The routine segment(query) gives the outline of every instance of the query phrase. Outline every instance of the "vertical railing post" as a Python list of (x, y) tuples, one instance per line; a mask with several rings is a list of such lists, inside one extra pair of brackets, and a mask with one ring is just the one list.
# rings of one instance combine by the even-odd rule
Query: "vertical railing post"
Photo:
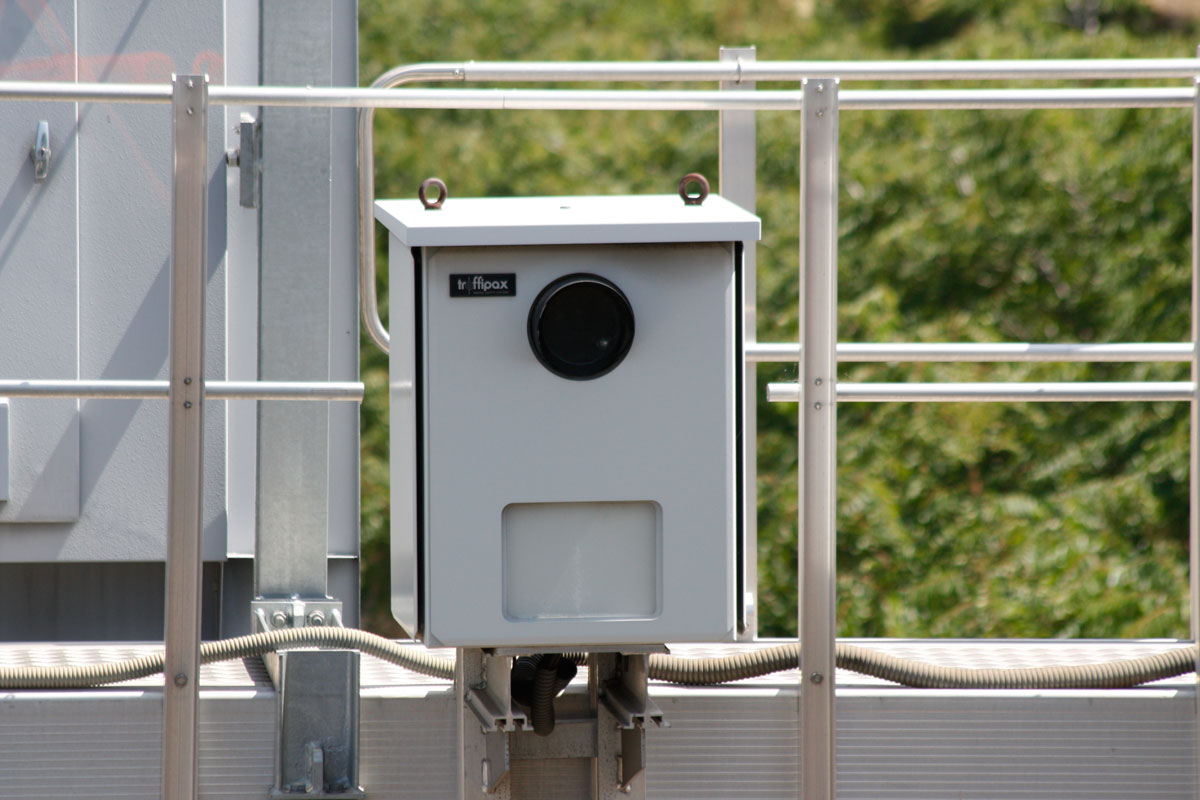
[[(1189, 433), (1189, 587), (1190, 637), (1193, 642), (1200, 641), (1200, 411), (1200, 77), (1193, 80), (1193, 103), (1191, 165), (1191, 211), (1192, 219), (1191, 254), (1191, 331), (1192, 353), (1189, 376), (1193, 386), (1193, 395), (1190, 404)], [(1197, 696), (1197, 722), (1200, 726), (1200, 696)], [(1200, 760), (1197, 764), (1197, 778), (1200, 782)], [(1200, 655), (1195, 668), (1200, 674)], [(1196, 55), (1200, 58), (1200, 45)]]
[[(741, 441), (743, 506), (741, 553), (737, 583), (740, 591), (737, 599), (739, 638), (753, 640), (757, 634), (757, 475), (756, 406), (757, 398), (756, 363), (745, 360), (744, 347), (756, 343), (756, 241), (746, 241), (743, 247), (741, 297), (743, 352), (738, 354), (742, 376), (742, 422)], [(751, 212), (756, 212), (756, 111), (721, 111), (719, 128), (719, 191), (723, 197)], [(756, 56), (756, 47), (720, 48), (720, 61), (753, 62)], [(730, 91), (755, 91), (755, 81), (743, 79), (721, 82), (720, 89)]]
[(173, 77), (173, 173), (170, 293), (167, 541), (162, 796), (166, 800), (191, 800), (196, 797), (197, 779), (196, 737), (199, 667), (203, 415), (204, 411), (204, 351), (207, 106), (208, 98), (207, 77), (193, 75)]
[(802, 800), (832, 800), (835, 795), (835, 652), (836, 618), (835, 581), (836, 391), (838, 136), (838, 81), (810, 79), (803, 83), (800, 208), (800, 331), (801, 335), (799, 429), (799, 635), (801, 647), (800, 730), (800, 784)]

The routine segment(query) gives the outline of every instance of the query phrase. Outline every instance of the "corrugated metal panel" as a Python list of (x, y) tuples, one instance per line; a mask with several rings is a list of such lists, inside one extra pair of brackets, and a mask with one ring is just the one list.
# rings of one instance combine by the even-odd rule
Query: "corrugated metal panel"
[(563, 759), (534, 759), (514, 762), (510, 778), (513, 797), (522, 800), (563, 800), (567, 798), (586, 798), (590, 796), (592, 759), (582, 758), (567, 758)]
[[(88, 692), (20, 692), (7, 695), (2, 702), (3, 714), (0, 730), (0, 798), (58, 800), (77, 800), (81, 798), (123, 798), (153, 800), (160, 794), (162, 723), (160, 692), (107, 690)], [(251, 691), (236, 697), (201, 696), (199, 738), (200, 796), (207, 798), (240, 798), (264, 796), (273, 778), (274, 696)]]
[[(838, 673), (838, 795), (841, 800), (896, 798), (995, 800), (1039, 798), (1191, 798), (1197, 797), (1195, 679), (1185, 676), (1144, 688), (1113, 691), (939, 691), (906, 689), (868, 678)], [(0, 699), (0, 798), (154, 798), (159, 791), (161, 708), (157, 678), (126, 688), (73, 692), (7, 692)], [(792, 671), (720, 688), (651, 687), (672, 727), (647, 731), (647, 797), (656, 800), (793, 800), (797, 795), (797, 674)], [(373, 800), (454, 800), (456, 738), (452, 686), (364, 657), (360, 740), (362, 781)], [(275, 696), (257, 660), (206, 667), (202, 674), (200, 752), (202, 798), (262, 797), (272, 782), (275, 735)], [(1173, 642), (1078, 643), (872, 642), (872, 647), (938, 662), (968, 665), (1092, 661), (1146, 654), (1179, 646)], [(9, 646), (0, 646), (0, 663), (82, 663), (141, 654), (152, 646)], [(585, 761), (518, 763), (512, 779), (532, 797), (574, 798)], [(718, 654), (729, 647), (674, 648), (685, 655)]]
[(1193, 692), (1138, 690), (1100, 694), (1095, 692), (1047, 693), (986, 693), (895, 691), (838, 698), (838, 789), (842, 800), (886, 798), (1087, 798), (1196, 798), (1196, 731)]
[(785, 692), (766, 692), (755, 690), (699, 690), (656, 699), (671, 727), (647, 731), (647, 798), (736, 799), (796, 798), (798, 741), (796, 697)]
[[(427, 693), (418, 690), (405, 698), (368, 691), (360, 702), (360, 778), (371, 800), (452, 800), (456, 797), (457, 739), (454, 712), (454, 691), (447, 682)], [(371, 659), (363, 657), (364, 668)]]

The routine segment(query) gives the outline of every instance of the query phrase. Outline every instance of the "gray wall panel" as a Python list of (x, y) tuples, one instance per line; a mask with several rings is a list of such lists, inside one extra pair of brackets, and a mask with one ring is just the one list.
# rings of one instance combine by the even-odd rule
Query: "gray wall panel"
[[(57, 127), (58, 152), (44, 199), (51, 202), (66, 180), (68, 200), (79, 204), (65, 213), (49, 202), (19, 225), (40, 240), (41, 260), (69, 258), (69, 274), (41, 274), (33, 303), (24, 302), (40, 316), (36, 343), (22, 343), (12, 336), (0, 350), (0, 361), (13, 353), (33, 362), (0, 365), (5, 377), (165, 378), (171, 175), (170, 121), (167, 107), (96, 103), (80, 105), (78, 131), (65, 123)], [(79, 510), (77, 525), (18, 525), (7, 528), (0, 559), (7, 561), (67, 561), (152, 560), (164, 557), (166, 403), (95, 400), (82, 403), (80, 415), (79, 473), (59, 495)], [(38, 18), (22, 40), (14, 34), (25, 8), (20, 4), (5, 4), (5, 49), (40, 43), (53, 52), (53, 62), (84, 81), (167, 82), (172, 71), (206, 70), (221, 77), (224, 19), (222, 3), (187, 4), (188, 24), (181, 27), (178, 4), (137, 2), (74, 5), (60, 1), (33, 11)], [(208, 344), (210, 378), (223, 376), (224, 324), (224, 176), (220, 117), (215, 115), (211, 127)], [(224, 558), (224, 406), (216, 402), (208, 406), (206, 446), (205, 558)], [(1, 255), (0, 279), (16, 278), (27, 258), (14, 250)], [(0, 118), (27, 127), (15, 106), (5, 105)], [(13, 432), (20, 436), (25, 404), (13, 403)], [(13, 488), (37, 470), (16, 463)], [(56, 236), (36, 231), (44, 214), (51, 214)], [(37, 113), (63, 113), (72, 106), (40, 104)], [(76, 448), (68, 433), (57, 445), (67, 452)], [(78, 187), (74, 188), (72, 162), (78, 160)], [(58, 321), (55, 309), (65, 309), (65, 319)], [(74, 25), (83, 33), (72, 42)], [(9, 184), (19, 191), (20, 179)]]
[[(0, 376), (7, 378), (77, 378), (77, 243), (76, 212), (78, 140), (75, 131), (75, 104), (8, 103), (0, 112)], [(41, 545), (52, 552), (63, 545), (64, 527), (13, 523), (73, 521), (79, 514), (79, 417), (77, 400), (11, 399), (9, 414), (9, 453), (0, 453), (9, 463), (10, 495), (0, 506), (0, 561), (21, 557), (27, 547)], [(73, 80), (74, 76), (74, 9), (71, 0), (53, 0), (37, 8), (10, 3), (0, 6), (0, 79)], [(51, 163), (46, 181), (36, 183), (30, 153), (40, 120), (50, 123)]]
[[(81, 374), (103, 378), (166, 378), (171, 177), (171, 126), (167, 107), (91, 103), (81, 112), (80, 249), (81, 319)], [(88, 401), (84, 406), (83, 481), (84, 524), (77, 527), (62, 557), (81, 560), (160, 559), (165, 555), (166, 405), (159, 401)], [(180, 4), (127, 2), (79, 5), (80, 75), (82, 80), (166, 82), (172, 72), (209, 71), (218, 82), (223, 79), (224, 10), (221, 2), (187, 3), (187, 25), (181, 25)], [(224, 375), (224, 177), (222, 116), (214, 113), (210, 119), (208, 240), (207, 375), (211, 380)], [(205, 559), (224, 558), (224, 403), (208, 403), (205, 424)], [(103, 537), (92, 526), (103, 526)]]

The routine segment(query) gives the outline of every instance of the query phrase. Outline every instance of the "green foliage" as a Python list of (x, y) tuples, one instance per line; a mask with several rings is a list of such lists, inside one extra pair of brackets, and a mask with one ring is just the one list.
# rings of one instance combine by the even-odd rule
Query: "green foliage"
[[(1183, 636), (1187, 635), (1188, 415), (1185, 404), (845, 404), (839, 408), (838, 539), (840, 634), (867, 636)], [(1180, 110), (1033, 112), (847, 112), (841, 117), (839, 339), (843, 341), (1182, 341), (1190, 334), (1190, 115)], [(524, 0), (361, 1), (360, 41), (363, 84), (395, 64), (428, 61), (713, 59), (720, 45), (757, 44), (759, 59), (1151, 57), (1190, 55), (1196, 32), (1131, 0), (1050, 3), (949, 0), (843, 0), (839, 2), (671, 0), (655, 3)], [(668, 192), (685, 171), (717, 172), (715, 113), (381, 112), (376, 121), (376, 196), (412, 196), (423, 177), (438, 174), (456, 196)], [(758, 268), (761, 341), (796, 339), (798, 122), (795, 114), (759, 113), (759, 212), (765, 223)], [(759, 402), (760, 633), (794, 635), (796, 624), (796, 408)], [(362, 367), (369, 390), (363, 413), (364, 611), (370, 625), (387, 632), (386, 360), (366, 344)], [(1049, 380), (1185, 380), (1186, 365), (946, 365), (842, 364), (842, 381)], [(760, 367), (760, 382), (795, 378), (795, 366)], [(386, 298), (386, 253), (380, 247), (381, 293)]]

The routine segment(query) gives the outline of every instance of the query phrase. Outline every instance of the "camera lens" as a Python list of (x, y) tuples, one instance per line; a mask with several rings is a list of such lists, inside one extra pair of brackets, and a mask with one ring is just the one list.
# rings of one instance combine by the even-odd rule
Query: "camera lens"
[(578, 273), (559, 278), (546, 286), (539, 294), (531, 307), (528, 320), (528, 335), (531, 347), (539, 362), (556, 375), (573, 380), (594, 379), (610, 372), (624, 359), (631, 346), (634, 333), (634, 317), (629, 301), (615, 284), (595, 274)]

